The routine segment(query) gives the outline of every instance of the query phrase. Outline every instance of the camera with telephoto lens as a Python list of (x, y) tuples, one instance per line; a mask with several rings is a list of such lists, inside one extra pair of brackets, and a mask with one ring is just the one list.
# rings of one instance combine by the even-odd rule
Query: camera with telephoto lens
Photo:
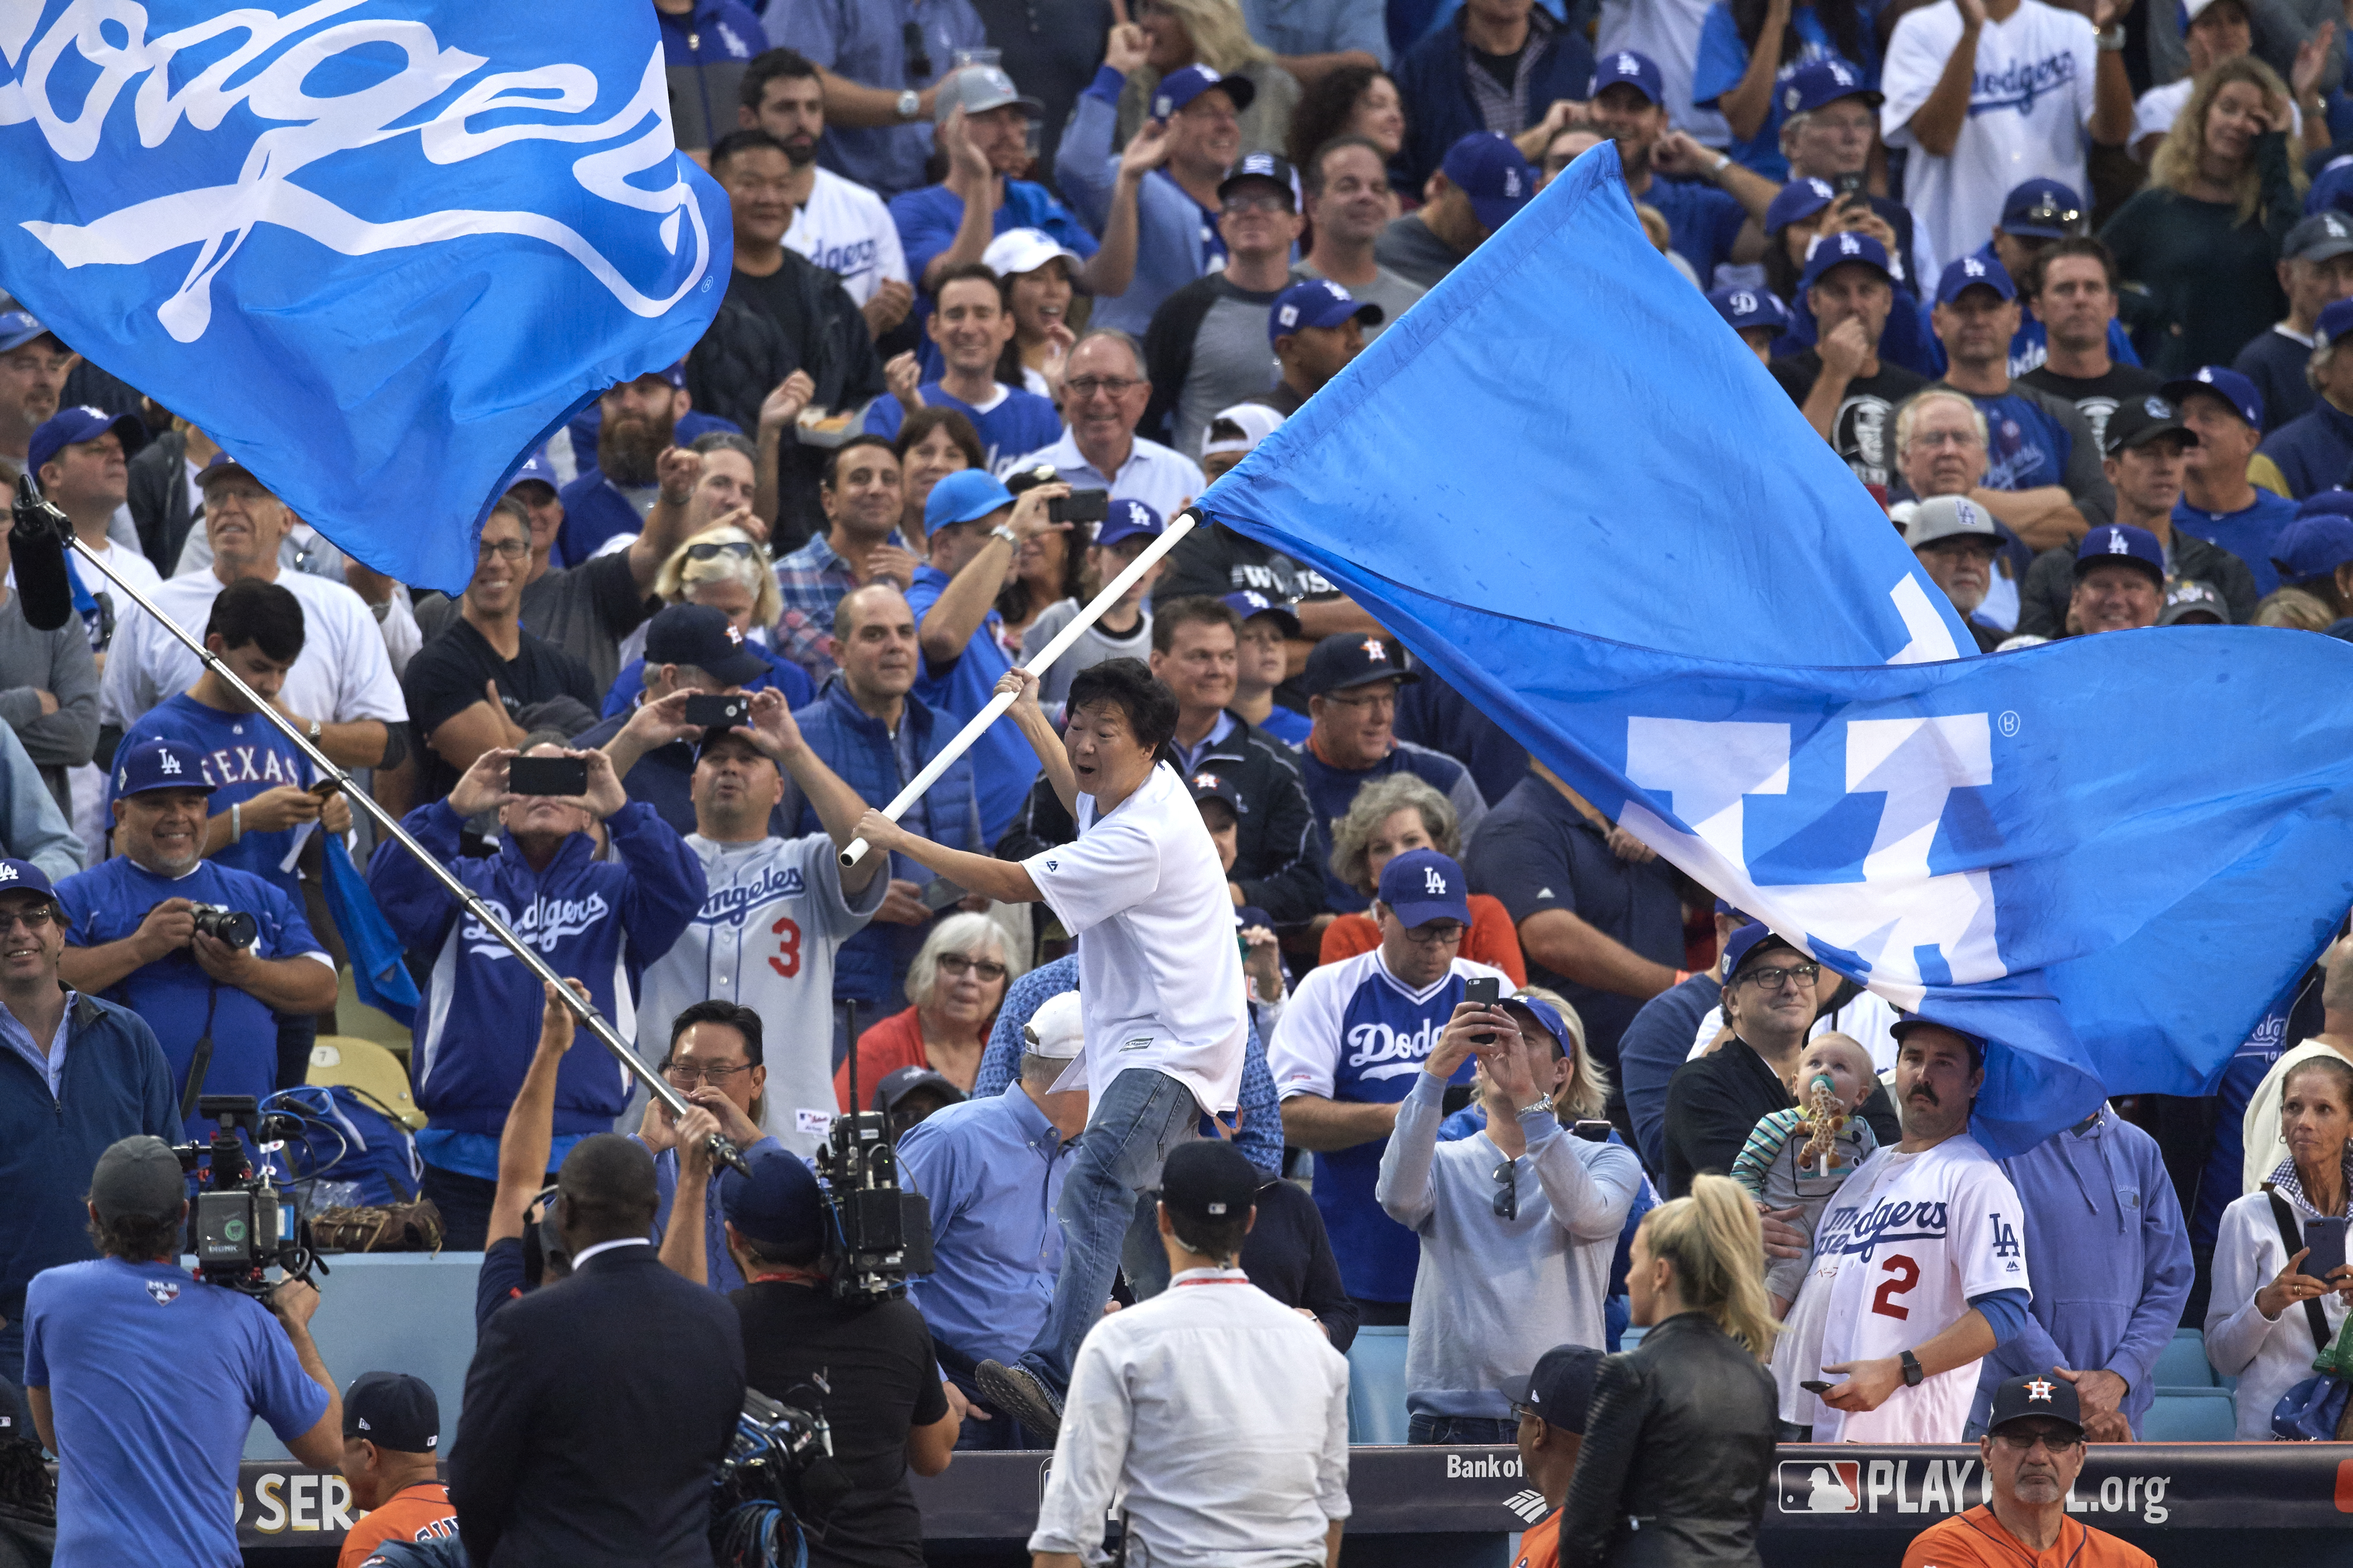
[(300, 1119), (260, 1111), (253, 1096), (204, 1096), (198, 1100), (198, 1113), (216, 1123), (211, 1142), (174, 1147), (183, 1171), (198, 1176), (203, 1184), (192, 1205), (186, 1247), (197, 1259), (199, 1276), (207, 1282), (261, 1298), (276, 1286), (265, 1274), (275, 1266), (288, 1278), (308, 1283), (312, 1267), (326, 1270), (311, 1246), (308, 1225), (292, 1198), (277, 1185), (268, 1168), (253, 1169), (238, 1134), (240, 1128), (263, 1145), (300, 1133)]
[(251, 947), (258, 938), (258, 923), (252, 914), (221, 905), (196, 903), (192, 907), (195, 931), (234, 948), (242, 949)]

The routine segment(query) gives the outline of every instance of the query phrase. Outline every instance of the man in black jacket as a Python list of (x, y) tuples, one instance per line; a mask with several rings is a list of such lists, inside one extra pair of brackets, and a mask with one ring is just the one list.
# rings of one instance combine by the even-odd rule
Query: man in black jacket
[[(1796, 1103), (1787, 1085), (1817, 1014), (1819, 964), (1762, 925), (1751, 923), (1734, 932), (1726, 942), (1722, 1010), (1734, 1038), (1677, 1069), (1670, 1083), (1664, 1125), (1667, 1186), (1670, 1198), (1687, 1195), (1696, 1173), (1727, 1174), (1758, 1119)], [(1883, 1087), (1874, 1085), (1861, 1111), (1883, 1145), (1901, 1138), (1901, 1126)]]
[(658, 1204), (653, 1157), (635, 1141), (609, 1132), (587, 1137), (566, 1156), (559, 1173), (559, 1226), (575, 1270), (568, 1279), (508, 1303), (480, 1331), (450, 1460), (449, 1490), (469, 1558), (480, 1568), (708, 1567), (712, 1478), (733, 1436), (744, 1388), (744, 1351), (732, 1306), (663, 1268), (648, 1238)]

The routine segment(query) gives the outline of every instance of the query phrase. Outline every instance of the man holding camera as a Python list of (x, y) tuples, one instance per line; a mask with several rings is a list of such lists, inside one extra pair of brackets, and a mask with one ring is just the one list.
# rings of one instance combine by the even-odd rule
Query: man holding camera
[[(292, 899), (263, 878), (205, 858), (212, 794), (201, 751), (182, 740), (156, 739), (118, 750), (111, 780), (117, 856), (57, 887), (68, 923), (58, 971), (67, 984), (128, 1006), (150, 1024), (171, 1064), (184, 1113), (192, 1112), (200, 1093), (267, 1097), (280, 1086), (276, 1014), (316, 1014), (336, 1005), (336, 969)], [(208, 1137), (209, 1122), (190, 1115), (186, 1137)]]
[(42, 1269), (94, 1257), (87, 1230), (84, 1176), (109, 1145), (140, 1132), (171, 1139), (182, 1130), (170, 1068), (151, 1027), (130, 1009), (67, 990), (58, 980), (58, 960), (64, 944), (64, 911), (46, 875), (29, 861), (0, 858), (0, 1188), (11, 1200), (0, 1208), (0, 1382), (22, 1383), (26, 1289)]
[[(592, 1005), (627, 1033), (644, 970), (676, 942), (705, 896), (705, 877), (697, 858), (648, 805), (628, 801), (607, 754), (538, 744), (525, 758), (502, 746), (482, 752), (446, 798), (411, 811), (403, 825), (560, 973), (583, 978)], [(385, 842), (369, 864), (368, 886), (405, 948), (435, 955), (416, 1020), (412, 1070), (418, 1102), (434, 1122), (417, 1139), (426, 1167), (421, 1189), (441, 1211), (448, 1247), (472, 1251), (484, 1246), (499, 1173), (499, 1135), (534, 1054), (544, 1001), (542, 981), (462, 910), (459, 902), (400, 846)], [(628, 1102), (632, 1086), (613, 1057), (601, 1048), (569, 1052), (559, 1069), (550, 1159), (560, 1160), (588, 1134), (607, 1131)], [(459, 838), (469, 816), (496, 810), (503, 838), (495, 856), (464, 857)], [(602, 824), (611, 858), (599, 859), (594, 830)], [(526, 775), (543, 770), (569, 775), (544, 783)]]
[(142, 1135), (119, 1141), (101, 1155), (90, 1178), (87, 1215), (100, 1258), (44, 1271), (27, 1291), (26, 1391), (40, 1439), (59, 1459), (56, 1563), (61, 1568), (128, 1563), (235, 1563), (237, 1464), (251, 1421), (259, 1415), (301, 1464), (330, 1471), (343, 1463), (342, 1402), (306, 1327), (320, 1298), (309, 1284), (286, 1281), (262, 1299), (190, 1278), (177, 1268), (188, 1208), (185, 1176), (173, 1149), (159, 1138)]
[(918, 1568), (924, 1563), (922, 1522), (906, 1475), (937, 1476), (950, 1464), (962, 1413), (937, 1376), (931, 1337), (918, 1309), (903, 1298), (868, 1302), (833, 1294), (828, 1241), (834, 1228), (816, 1178), (799, 1158), (774, 1150), (752, 1159), (750, 1176), (730, 1169), (720, 1183), (727, 1244), (747, 1283), (733, 1292), (749, 1386), (779, 1402), (823, 1416), (831, 1425), (831, 1449), (802, 1480), (809, 1568), (890, 1564)]

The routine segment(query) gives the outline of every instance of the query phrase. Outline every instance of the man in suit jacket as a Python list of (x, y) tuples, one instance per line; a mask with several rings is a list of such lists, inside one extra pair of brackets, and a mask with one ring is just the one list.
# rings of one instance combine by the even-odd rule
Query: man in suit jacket
[(470, 1371), (450, 1465), (449, 1490), (466, 1550), (477, 1568), (709, 1567), (708, 1530), (713, 1476), (735, 1427), (744, 1388), (744, 1357), (734, 1310), (726, 1300), (664, 1268), (648, 1238), (657, 1208), (656, 1177), (651, 1154), (628, 1138), (605, 1132), (583, 1140), (559, 1168), (559, 1224), (575, 1268), (570, 1278), (507, 1304), (483, 1327)]

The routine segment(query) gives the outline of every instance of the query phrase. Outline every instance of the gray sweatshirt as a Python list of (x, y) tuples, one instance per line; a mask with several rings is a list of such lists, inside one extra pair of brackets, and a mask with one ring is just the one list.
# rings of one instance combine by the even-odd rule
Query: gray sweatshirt
[(1630, 1148), (1577, 1139), (1542, 1105), (1519, 1117), (1528, 1150), (1514, 1164), (1518, 1214), (1509, 1220), (1494, 1213), (1503, 1153), (1484, 1132), (1446, 1144), (1437, 1142), (1445, 1085), (1421, 1071), (1403, 1101), (1380, 1165), (1376, 1196), (1387, 1214), (1419, 1233), (1422, 1253), (1414, 1288), (1407, 1364), (1408, 1406), (1413, 1414), (1503, 1418), (1510, 1413), (1500, 1385), (1529, 1373), (1544, 1352), (1563, 1342), (1604, 1347), (1603, 1314), (1609, 1271), (1619, 1236), (1642, 1178), (1639, 1161)]
[[(69, 616), (65, 626), (47, 632), (33, 629), (24, 617), (20, 596), (11, 591), (0, 609), (0, 720), (15, 731), (62, 815), (70, 820), (72, 807), (67, 771), (90, 762), (99, 730), (98, 672), (90, 647), (88, 630), (79, 616)], [(58, 712), (41, 714), (39, 691), (47, 690), (57, 700)]]

